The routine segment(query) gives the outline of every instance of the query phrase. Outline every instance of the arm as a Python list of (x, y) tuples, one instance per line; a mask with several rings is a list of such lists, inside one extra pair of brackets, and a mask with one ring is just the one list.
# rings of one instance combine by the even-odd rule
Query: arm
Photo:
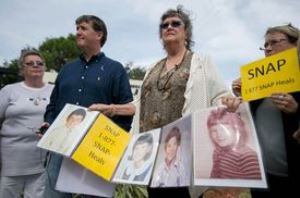
[[(123, 66), (119, 63), (117, 70), (113, 77), (112, 96), (112, 102), (111, 110), (113, 111), (117, 111), (114, 113), (125, 114), (129, 114), (127, 115), (114, 115), (111, 119), (121, 127), (128, 131), (131, 129), (132, 120), (134, 112), (134, 108), (130, 104), (133, 100), (133, 96), (132, 94), (128, 76)], [(120, 106), (115, 106), (113, 105), (122, 105)]]
[(58, 86), (59, 88), (59, 83), (60, 73), (59, 73), (55, 82), (55, 85), (50, 96), (50, 101), (46, 108), (46, 111), (44, 115), (44, 119), (45, 123), (47, 123), (48, 126), (53, 122), (56, 116), (55, 114), (56, 104), (58, 97), (59, 93)]
[(125, 104), (109, 104), (111, 105), (103, 104), (92, 104), (88, 109), (90, 110), (99, 111), (102, 113), (111, 117), (115, 115), (124, 116), (131, 116), (135, 114), (135, 107), (132, 103), (129, 103)]
[(0, 129), (1, 131), (3, 120), (4, 122), (5, 117), (5, 113), (10, 101), (10, 94), (9, 87), (5, 87), (0, 90)]
[(206, 57), (206, 58), (203, 64), (204, 64), (206, 78), (207, 80), (207, 89), (209, 102), (211, 106), (221, 105), (222, 97), (230, 95), (230, 93), (228, 89), (225, 85), (225, 83), (222, 77), (220, 72), (217, 67), (213, 62), (210, 57)]
[(235, 112), (238, 108), (241, 103), (242, 103), (241, 90), (241, 79), (239, 78), (232, 82), (232, 91), (235, 96), (230, 96), (230, 95), (222, 97), (222, 104), (226, 106), (228, 111), (233, 112)]
[(218, 74), (215, 70), (214, 65), (207, 56), (199, 55), (198, 56), (195, 52), (192, 57), (190, 69), (190, 75), (186, 85), (185, 94), (184, 92), (185, 102), (182, 111), (183, 115), (193, 112), (198, 109), (205, 108), (215, 105), (219, 102), (221, 97), (228, 94), (229, 92), (225, 85), (225, 83), (220, 79)]

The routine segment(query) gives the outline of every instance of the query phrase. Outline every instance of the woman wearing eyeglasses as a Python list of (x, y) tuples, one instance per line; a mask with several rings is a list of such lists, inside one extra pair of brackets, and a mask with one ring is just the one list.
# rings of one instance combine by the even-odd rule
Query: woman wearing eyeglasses
[(6, 198), (19, 197), (23, 194), (24, 198), (34, 197), (37, 198), (42, 198), (45, 184), (45, 152), (36, 147), (38, 140), (36, 132), (43, 122), (43, 115), (51, 93), (53, 86), (48, 84), (43, 83), (43, 77), (45, 69), (44, 60), (38, 51), (27, 50), (22, 52), (19, 62), (20, 70), (20, 74), (24, 77), (24, 81), (8, 85), (0, 90), (0, 162), (1, 164), (0, 197)]
[[(142, 86), (140, 102), (140, 132), (143, 132), (166, 125), (178, 119), (184, 115), (189, 114), (198, 109), (205, 108), (217, 103), (218, 99), (227, 92), (225, 84), (220, 78), (216, 68), (209, 57), (192, 52), (191, 48), (193, 43), (192, 38), (192, 25), (188, 14), (180, 6), (176, 9), (172, 9), (168, 10), (161, 16), (159, 30), (159, 35), (166, 53), (166, 57), (153, 64), (151, 68), (146, 75)], [(149, 197), (182, 197), (180, 198), (190, 197), (188, 187), (183, 187), (169, 188), (148, 188)]]
[[(251, 108), (257, 131), (258, 136), (261, 146), (267, 174), (267, 178), (269, 187), (267, 191), (261, 191), (252, 190), (252, 197), (286, 197), (286, 193), (298, 193), (298, 189), (300, 182), (300, 144), (292, 137), (298, 126), (300, 95), (298, 91), (297, 93), (273, 93), (270, 97), (250, 102)], [(272, 27), (266, 31), (264, 48), (265, 56), (273, 55), (296, 46), (299, 52), (300, 46), (300, 30), (290, 24), (287, 25)], [(241, 81), (238, 79), (232, 83), (232, 90), (239, 96), (241, 92)], [(233, 105), (233, 110), (237, 105)]]

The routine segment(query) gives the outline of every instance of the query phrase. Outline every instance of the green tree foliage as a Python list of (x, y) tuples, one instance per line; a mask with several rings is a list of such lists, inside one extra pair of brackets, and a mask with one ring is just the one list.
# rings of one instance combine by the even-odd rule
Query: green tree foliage
[(18, 74), (19, 74), (18, 60), (16, 59), (14, 59), (10, 61), (11, 62), (5, 61), (3, 64), (3, 66), (1, 66), (0, 81), (0, 88), (1, 88), (6, 85), (9, 84), (16, 82), (22, 79), (21, 78)]
[[(66, 63), (78, 57), (81, 51), (77, 48), (75, 40), (75, 35), (70, 34), (66, 37), (52, 38), (48, 38), (40, 45), (38, 49), (44, 57), (46, 62), (47, 70), (48, 71), (52, 69), (59, 71), (62, 66)], [(3, 73), (0, 73), (0, 87), (3, 87), (4, 85), (13, 83), (18, 81), (21, 79), (19, 75), (18, 59), (12, 59), (14, 60), (4, 62), (4, 64), (0, 66)], [(27, 46), (22, 50), (35, 49)]]
[(45, 59), (47, 67), (47, 71), (53, 69), (58, 72), (63, 65), (68, 62), (78, 57), (80, 53), (80, 51), (77, 47), (75, 40), (75, 36), (69, 33), (68, 37), (50, 38), (48, 38), (40, 45), (39, 50), (41, 52)]
[(132, 68), (134, 69), (130, 70), (129, 77), (130, 75), (130, 79), (139, 80), (143, 80), (144, 76), (146, 72), (147, 71), (143, 68), (138, 67), (136, 68)]
[[(71, 61), (79, 56), (80, 52), (76, 44), (75, 37), (73, 34), (70, 34), (66, 37), (52, 38), (48, 38), (38, 47), (38, 51), (44, 56), (47, 68), (46, 71), (53, 70), (59, 72), (60, 68), (66, 63)], [(4, 86), (4, 85), (13, 83), (18, 81), (21, 79), (19, 75), (19, 68), (17, 63), (19, 59), (13, 59), (13, 60), (5, 62), (1, 67), (5, 73), (2, 73), (0, 77), (0, 87)], [(129, 62), (124, 66), (127, 71), (130, 79), (139, 80), (143, 80), (146, 70), (141, 67), (137, 67), (133, 65), (133, 62)], [(35, 49), (27, 46), (23, 50)]]
[[(148, 198), (148, 195), (147, 190), (145, 186), (134, 185), (124, 184), (118, 184), (115, 191), (114, 198)], [(82, 198), (86, 197), (84, 195), (76, 194), (71, 197), (73, 198)]]
[(132, 185), (124, 184), (118, 184), (116, 188), (115, 194), (114, 198), (147, 198), (148, 196), (147, 190), (145, 186)]
[(133, 62), (129, 62), (125, 64), (125, 69), (126, 69), (130, 79), (137, 80), (143, 80), (144, 76), (146, 72), (147, 71), (143, 68), (138, 66), (139, 67), (133, 67), (134, 63)]

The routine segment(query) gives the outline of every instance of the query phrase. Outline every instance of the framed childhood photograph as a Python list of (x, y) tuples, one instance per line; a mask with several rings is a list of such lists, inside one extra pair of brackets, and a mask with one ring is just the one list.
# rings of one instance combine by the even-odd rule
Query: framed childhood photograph
[(87, 108), (75, 105), (70, 104), (66, 104), (62, 110), (38, 143), (37, 146), (65, 156), (70, 157), (72, 153), (83, 137), (84, 136), (94, 120), (95, 120), (99, 113), (95, 111), (88, 111)]
[(192, 149), (191, 142), (192, 134), (191, 115), (188, 115), (167, 125), (162, 128), (161, 138), (155, 166), (152, 177), (151, 187), (156, 188), (172, 187), (187, 186), (191, 186), (192, 160)]
[(225, 107), (214, 107), (196, 112), (193, 116), (193, 122), (194, 128), (193, 133), (194, 149), (194, 185), (205, 186), (241, 187), (265, 188), (267, 187), (262, 158), (254, 124), (247, 104), (242, 104), (236, 112), (228, 112)]
[(160, 135), (160, 128), (158, 129), (154, 129), (143, 133), (135, 134), (129, 144), (125, 153), (122, 158), (122, 159), (114, 176), (113, 182), (120, 183), (125, 183), (141, 185), (148, 185), (152, 172), (158, 147)]

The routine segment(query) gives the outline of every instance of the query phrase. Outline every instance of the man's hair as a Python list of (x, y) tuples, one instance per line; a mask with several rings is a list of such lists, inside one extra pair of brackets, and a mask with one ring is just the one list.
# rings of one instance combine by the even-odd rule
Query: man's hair
[(178, 145), (182, 144), (181, 143), (181, 136), (180, 129), (176, 126), (172, 128), (167, 135), (165, 139), (165, 147), (169, 141), (172, 137), (175, 137)]
[(39, 56), (44, 62), (44, 58), (41, 53), (34, 49), (25, 49), (21, 51), (21, 54), (19, 58), (18, 63), (19, 68), (22, 68), (22, 66), (24, 63), (26, 57), (30, 55), (32, 55)]
[(247, 142), (248, 138), (248, 133), (249, 133), (246, 126), (244, 122), (241, 118), (239, 114), (235, 112), (229, 112), (225, 109), (227, 108), (217, 108), (219, 109), (212, 110), (209, 115), (207, 121), (207, 126), (209, 133), (210, 137), (211, 135), (211, 129), (212, 127), (217, 125), (224, 124), (231, 126), (234, 129), (235, 133), (239, 133), (239, 138), (238, 145), (243, 145)]
[(148, 147), (151, 147), (150, 151), (144, 156), (144, 160), (148, 160), (151, 157), (153, 145), (153, 139), (152, 134), (144, 134), (146, 135), (141, 135), (136, 141), (133, 146), (133, 150), (134, 150), (136, 146), (140, 144), (146, 143), (150, 146)]
[(101, 39), (100, 42), (101, 47), (103, 47), (107, 39), (107, 28), (103, 20), (96, 16), (92, 15), (82, 15), (76, 19), (76, 25), (78, 25), (84, 22), (89, 23), (91, 22), (93, 30), (97, 32), (102, 32), (102, 34), (103, 34)]
[[(165, 19), (172, 17), (179, 17), (182, 21), (184, 23), (184, 27), (186, 32), (186, 36), (185, 45), (188, 50), (191, 50), (191, 48), (194, 44), (194, 42), (192, 39), (192, 29), (193, 29), (191, 21), (189, 15), (187, 11), (184, 11), (183, 6), (179, 5), (178, 5), (176, 9), (170, 9), (165, 12), (161, 17), (160, 22), (161, 25)], [(159, 29), (159, 34), (161, 38), (162, 36), (162, 31), (163, 30)]]
[(77, 109), (73, 111), (68, 115), (67, 120), (71, 117), (71, 116), (76, 115), (82, 116), (82, 121), (84, 119), (86, 115), (86, 111), (84, 109), (78, 108), (80, 109)]

